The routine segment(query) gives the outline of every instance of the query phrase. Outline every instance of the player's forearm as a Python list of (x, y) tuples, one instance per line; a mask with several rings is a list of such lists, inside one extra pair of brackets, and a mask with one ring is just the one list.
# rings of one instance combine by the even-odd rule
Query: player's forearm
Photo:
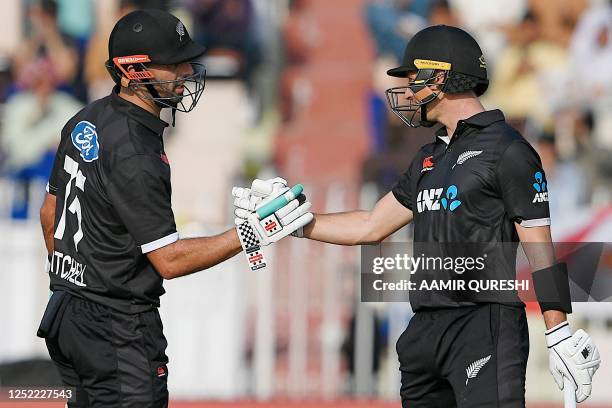
[(546, 330), (556, 326), (561, 323), (567, 320), (567, 316), (565, 312), (554, 310), (548, 310), (543, 313), (544, 323), (545, 321)]
[(53, 252), (54, 244), (54, 229), (55, 207), (56, 205), (55, 196), (50, 194), (46, 194), (45, 199), (42, 206), (40, 210), (40, 220), (47, 253), (50, 254)]
[(377, 236), (371, 227), (370, 218), (370, 213), (367, 211), (353, 211), (349, 212), (326, 214), (316, 214), (314, 220), (304, 228), (304, 236), (311, 239), (324, 242), (342, 245), (357, 245), (377, 242), (384, 237)]
[(212, 267), (238, 254), (241, 250), (241, 245), (235, 229), (232, 229), (216, 236), (185, 239), (182, 239), (172, 244), (148, 254), (149, 258), (160, 274), (166, 279), (171, 279), (183, 276)]

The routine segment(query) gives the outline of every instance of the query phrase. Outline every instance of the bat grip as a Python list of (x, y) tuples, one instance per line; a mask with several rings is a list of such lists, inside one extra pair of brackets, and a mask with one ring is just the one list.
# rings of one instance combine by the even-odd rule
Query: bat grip
[(575, 391), (574, 384), (572, 380), (564, 376), (564, 408), (576, 408)]
[(297, 184), (289, 190), (282, 195), (276, 198), (256, 211), (257, 215), (260, 220), (265, 218), (277, 211), (286, 205), (292, 200), (299, 196), (303, 191), (303, 184)]

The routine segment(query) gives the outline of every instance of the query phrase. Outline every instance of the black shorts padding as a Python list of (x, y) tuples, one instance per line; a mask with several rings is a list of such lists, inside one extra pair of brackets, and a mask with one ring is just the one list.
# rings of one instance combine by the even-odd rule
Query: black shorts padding
[(163, 328), (157, 309), (135, 314), (123, 314), (109, 307), (71, 296), (60, 323), (57, 337), (46, 339), (48, 350), (60, 373), (65, 385), (76, 388), (76, 402), (67, 404), (71, 408), (91, 407), (120, 408), (168, 407), (167, 379), (168, 375), (166, 349), (167, 343), (163, 333)]
[(400, 394), (403, 408), (449, 408), (454, 407), (467, 408), (486, 407), (521, 408), (525, 406), (525, 377), (529, 348), (528, 326), (524, 309), (497, 304), (487, 304), (479, 306), (419, 312), (412, 318), (408, 327), (400, 337), (396, 346), (400, 362), (401, 380)]

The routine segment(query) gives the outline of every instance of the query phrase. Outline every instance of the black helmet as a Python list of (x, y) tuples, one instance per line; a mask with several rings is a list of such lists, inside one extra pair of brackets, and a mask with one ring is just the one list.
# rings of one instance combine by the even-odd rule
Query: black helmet
[[(417, 77), (407, 86), (388, 89), (386, 93), (391, 109), (408, 125), (414, 127), (421, 125), (428, 126), (434, 125), (426, 119), (426, 105), (435, 99), (440, 92), (451, 93), (460, 93), (472, 90), (478, 96), (482, 95), (486, 90), (489, 84), (485, 59), (478, 44), (471, 35), (459, 28), (445, 25), (438, 25), (425, 28), (414, 35), (407, 45), (401, 66), (389, 70), (386, 74), (396, 77), (407, 77), (409, 72), (417, 72)], [(400, 100), (408, 87), (415, 94), (417, 101), (410, 101), (404, 105), (400, 104)], [(444, 72), (444, 80), (437, 84), (441, 87), (436, 93), (429, 88), (438, 76), (440, 70)], [(420, 109), (422, 117), (418, 123), (414, 123), (414, 117)], [(406, 116), (406, 112), (412, 112), (411, 117)]]
[[(105, 65), (116, 84), (133, 89), (144, 86), (149, 91), (150, 97), (143, 98), (154, 100), (160, 107), (170, 107), (179, 111), (188, 112), (195, 107), (204, 88), (205, 78), (205, 70), (201, 64), (193, 62), (205, 53), (204, 47), (192, 41), (183, 23), (175, 16), (165, 11), (153, 9), (132, 11), (120, 19), (115, 25), (110, 35), (108, 44), (109, 58)], [(175, 65), (186, 62), (191, 63), (194, 73), (186, 77), (168, 81), (160, 81), (147, 69), (145, 64)], [(157, 89), (177, 85), (183, 85), (186, 91), (180, 95), (168, 90), (165, 95), (160, 95)], [(190, 97), (192, 103), (188, 106), (184, 106), (183, 97)], [(134, 67), (133, 71), (127, 71), (130, 66)]]

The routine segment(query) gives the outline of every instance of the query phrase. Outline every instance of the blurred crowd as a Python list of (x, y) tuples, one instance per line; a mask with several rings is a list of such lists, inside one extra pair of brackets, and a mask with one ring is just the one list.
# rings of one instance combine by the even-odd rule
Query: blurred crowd
[(483, 48), (491, 84), (482, 101), (487, 109), (500, 108), (506, 117), (538, 150), (549, 180), (552, 218), (559, 218), (569, 210), (585, 206), (601, 206), (612, 202), (612, 3), (608, 1), (588, 0), (518, 0), (514, 1), (494, 0), (369, 0), (364, 11), (370, 34), (377, 51), (374, 78), (374, 90), (369, 98), (372, 154), (364, 165), (364, 179), (378, 183), (381, 191), (386, 192), (406, 167), (405, 157), (410, 156), (423, 144), (430, 141), (431, 129), (407, 129), (386, 110), (384, 90), (393, 84), (384, 71), (401, 60), (406, 42), (418, 31), (428, 25), (443, 24), (460, 26), (472, 34)]
[(0, 217), (27, 219), (37, 212), (44, 187), (50, 173), (61, 130), (67, 120), (88, 102), (107, 96), (114, 85), (103, 64), (108, 58), (108, 37), (115, 22), (122, 16), (138, 8), (157, 8), (171, 11), (184, 20), (194, 40), (206, 46), (208, 51), (204, 57), (209, 80), (232, 78), (241, 80), (245, 84), (254, 107), (253, 120), (257, 120), (261, 112), (259, 92), (254, 79), (262, 58), (261, 37), (253, 1), (249, 0), (103, 0), (12, 0), (12, 5), (20, 9), (22, 33), (16, 47), (1, 58), (0, 71), (0, 182), (4, 207)]

